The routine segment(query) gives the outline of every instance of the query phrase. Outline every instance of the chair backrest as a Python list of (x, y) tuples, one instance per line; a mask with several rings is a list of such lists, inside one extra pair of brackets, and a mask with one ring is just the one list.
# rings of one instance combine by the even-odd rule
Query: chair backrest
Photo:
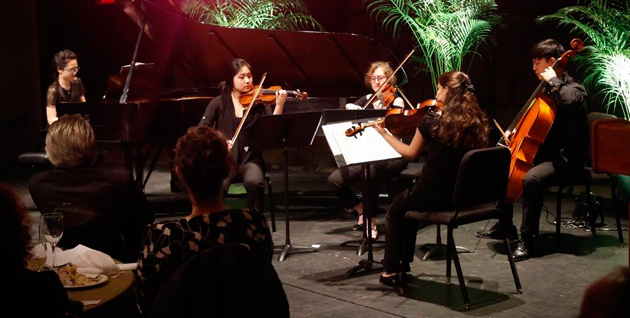
[(606, 113), (598, 112), (591, 112), (587, 114), (588, 130), (588, 134), (589, 138), (588, 140), (589, 144), (585, 152), (585, 160), (586, 166), (592, 166), (592, 137), (591, 139), (592, 132), (592, 128), (595, 121), (606, 119), (614, 119), (618, 118), (615, 115)]
[(497, 146), (488, 148), (471, 150), (465, 154), (461, 160), (453, 194), (453, 206), (458, 210), (463, 207), (494, 202), (499, 202), (505, 199), (511, 157), (509, 149), (502, 146)]
[(287, 298), (277, 274), (270, 261), (257, 251), (243, 244), (233, 243), (219, 245), (203, 251), (188, 260), (163, 283), (150, 309), (148, 317), (251, 317), (255, 315), (265, 317), (289, 317), (289, 307)]
[(592, 167), (595, 172), (603, 172), (630, 175), (630, 122), (623, 119), (605, 119), (595, 121), (592, 126), (591, 135), (591, 147)]

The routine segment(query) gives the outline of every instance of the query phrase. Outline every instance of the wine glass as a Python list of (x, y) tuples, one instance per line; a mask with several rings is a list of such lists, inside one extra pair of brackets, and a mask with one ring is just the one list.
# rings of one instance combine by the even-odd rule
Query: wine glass
[[(34, 246), (31, 253), (33, 253), (29, 262), (32, 270), (39, 272), (45, 270), (45, 265), (47, 250), (47, 245), (43, 236), (42, 231), (43, 227), (40, 222), (39, 229), (39, 233), (37, 237), (37, 240), (33, 240)], [(39, 249), (40, 244), (42, 247), (42, 249)]]
[(57, 244), (61, 238), (63, 234), (64, 229), (63, 220), (63, 214), (56, 209), (53, 212), (41, 214), (40, 219), (40, 236), (42, 236), (44, 241), (50, 243), (52, 250), (52, 265), (53, 269), (57, 268), (55, 250)]

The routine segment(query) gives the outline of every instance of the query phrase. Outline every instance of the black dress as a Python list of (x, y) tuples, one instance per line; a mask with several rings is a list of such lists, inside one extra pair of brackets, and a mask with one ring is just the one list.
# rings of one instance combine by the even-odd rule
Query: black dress
[[(271, 115), (273, 112), (271, 106), (257, 104), (251, 109), (233, 146), (232, 151), (235, 160), (239, 166), (238, 173), (229, 175), (224, 182), (224, 191), (227, 191), (231, 183), (242, 181), (247, 192), (247, 200), (248, 208), (253, 210), (264, 211), (264, 193), (265, 189), (264, 176), (266, 168), (261, 151), (249, 151), (252, 130), (259, 117), (265, 115)], [(207, 107), (201, 120), (199, 125), (209, 126), (214, 127), (224, 134), (226, 138), (231, 139), (241, 119), (235, 116), (234, 106), (230, 92), (212, 100)]]
[(446, 209), (450, 207), (452, 195), (461, 159), (469, 149), (457, 149), (443, 143), (432, 135), (431, 128), (439, 124), (439, 115), (433, 112), (428, 112), (418, 124), (418, 129), (423, 137), (427, 153), (426, 162), (419, 176), (413, 186), (400, 194), (389, 207), (386, 218), (387, 228), (384, 268), (385, 272), (398, 272), (405, 269), (400, 268), (401, 260), (409, 263), (413, 261), (417, 228), (417, 222), (405, 219), (406, 212), (410, 210), (419, 211), (427, 210)]

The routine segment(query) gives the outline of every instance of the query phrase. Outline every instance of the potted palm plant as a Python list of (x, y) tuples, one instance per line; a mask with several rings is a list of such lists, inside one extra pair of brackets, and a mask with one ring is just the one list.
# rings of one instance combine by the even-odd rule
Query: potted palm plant
[(396, 36), (402, 27), (407, 27), (411, 32), (419, 50), (417, 55), (413, 57), (416, 61), (420, 62), (421, 68), (430, 73), (434, 90), (438, 89), (436, 78), (442, 73), (454, 70), (461, 70), (464, 57), (468, 54), (475, 54), (478, 46), (487, 42), (490, 38), (491, 30), (501, 22), (501, 17), (496, 13), (497, 6), (494, 0), (378, 0), (370, 2), (367, 6), (368, 10), (387, 27), (392, 27)]
[(307, 6), (303, 1), (298, 0), (186, 0), (182, 4), (182, 11), (188, 15), (191, 19), (196, 20), (202, 23), (231, 27), (276, 30), (322, 30), (321, 25), (311, 16), (307, 12)]

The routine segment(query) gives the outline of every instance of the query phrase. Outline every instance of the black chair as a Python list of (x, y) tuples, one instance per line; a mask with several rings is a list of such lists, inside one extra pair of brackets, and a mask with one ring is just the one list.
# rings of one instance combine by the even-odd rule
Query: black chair
[[(560, 231), (562, 223), (561, 219), (562, 211), (562, 201), (564, 190), (568, 189), (571, 194), (575, 186), (584, 186), (585, 190), (585, 195), (582, 204), (591, 212), (601, 212), (598, 214), (589, 214), (585, 221), (587, 226), (591, 229), (591, 234), (596, 235), (596, 222), (598, 215), (603, 223), (604, 217), (601, 209), (597, 209), (595, 199), (591, 194), (591, 186), (596, 184), (605, 185), (613, 185), (613, 180), (611, 174), (601, 173), (595, 173), (591, 168), (591, 148), (589, 144), (585, 157), (585, 166), (577, 173), (567, 180), (563, 180), (555, 185), (559, 188), (556, 193), (556, 236), (555, 234), (556, 247), (559, 247), (560, 241)], [(588, 125), (590, 134), (593, 123), (598, 120), (605, 119), (614, 119), (616, 116), (609, 114), (597, 112), (590, 112), (587, 117)], [(617, 201), (614, 187), (611, 187), (613, 201)], [(620, 243), (623, 244), (623, 237), (620, 233), (619, 238)], [(620, 227), (619, 219), (616, 226)]]
[[(461, 161), (452, 199), (453, 210), (427, 211), (410, 211), (406, 212), (406, 218), (417, 221), (431, 224), (446, 225), (448, 230), (447, 239), (447, 252), (446, 281), (450, 283), (451, 273), (451, 258), (453, 259), (466, 309), (470, 309), (470, 303), (453, 236), (453, 230), (461, 225), (492, 219), (498, 219), (503, 212), (499, 207), (505, 199), (511, 155), (509, 149), (499, 146), (489, 148), (472, 150), (465, 154)], [(517, 291), (521, 293), (521, 284), (513, 258), (509, 242), (504, 234), (503, 241), (507, 248), (507, 254)], [(403, 272), (402, 279), (404, 288), (405, 276)], [(508, 229), (504, 227), (503, 232), (507, 234)], [(408, 264), (403, 264), (403, 268), (409, 268)]]
[[(266, 172), (264, 174), (264, 179), (266, 190), (267, 195), (267, 199), (269, 203), (269, 207), (271, 220), (271, 224), (272, 232), (276, 232), (275, 213), (275, 209), (273, 196), (273, 192), (270, 174)], [(242, 183), (242, 181), (237, 181), (230, 184), (232, 185)], [(231, 196), (228, 192), (227, 197)]]
[(289, 305), (280, 280), (271, 262), (260, 253), (243, 244), (233, 243), (219, 245), (203, 251), (189, 259), (170, 275), (162, 285), (153, 303), (147, 317), (251, 317), (255, 316), (266, 317), (289, 317)]

